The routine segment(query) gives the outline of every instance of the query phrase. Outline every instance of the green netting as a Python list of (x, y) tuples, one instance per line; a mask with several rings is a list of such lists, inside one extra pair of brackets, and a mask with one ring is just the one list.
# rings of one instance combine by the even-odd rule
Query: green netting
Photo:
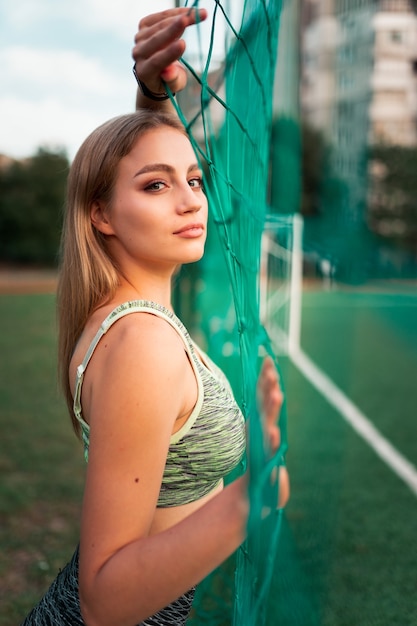
[(190, 285), (198, 285), (196, 297), (201, 317), (196, 321), (210, 354), (228, 373), (245, 416), (249, 421), (249, 446), (246, 460), (250, 468), (250, 488), (251, 509), (247, 541), (234, 556), (199, 587), (191, 624), (251, 626), (264, 624), (266, 607), (280, 526), (281, 513), (275, 512), (262, 522), (262, 512), (265, 507), (276, 509), (278, 485), (271, 477), (272, 469), (283, 462), (286, 446), (284, 410), (281, 419), (283, 444), (273, 459), (265, 457), (262, 428), (257, 410), (256, 385), (262, 354), (272, 353), (268, 337), (260, 321), (259, 304), (261, 241), (267, 210), (273, 94), (281, 5), (279, 0), (247, 0), (243, 2), (213, 2), (204, 4), (210, 12), (208, 32), (201, 27), (184, 60), (192, 76), (186, 95), (179, 99), (178, 112), (187, 128), (206, 175), (205, 183), (210, 207), (211, 231), (204, 260), (197, 269), (184, 271)]
[[(302, 539), (300, 562), (291, 527), (284, 519), (260, 521), (262, 506), (277, 497), (275, 493), (264, 493), (269, 467), (263, 453), (261, 433), (254, 392), (260, 357), (260, 345), (268, 352), (271, 344), (260, 322), (262, 298), (261, 243), (266, 219), (276, 229), (268, 242), (274, 274), (267, 300), (273, 299), (288, 271), (289, 237), (282, 224), (301, 208), (305, 216), (304, 270), (331, 287), (332, 281), (357, 282), (393, 275), (416, 277), (415, 176), (415, 149), (378, 144), (370, 113), (375, 99), (372, 76), (376, 63), (376, 16), (381, 12), (394, 14), (412, 10), (408, 0), (283, 0), (213, 1), (204, 3), (210, 12), (208, 34), (201, 28), (191, 41), (185, 62), (192, 76), (187, 93), (179, 96), (179, 111), (204, 168), (211, 211), (211, 225), (205, 258), (199, 265), (183, 269), (181, 285), (189, 286), (189, 297), (177, 302), (212, 355), (227, 371), (246, 416), (251, 417), (249, 459), (252, 470), (251, 495), (253, 511), (249, 526), (249, 539), (240, 551), (200, 586), (191, 624), (220, 626), (336, 624), (334, 615), (326, 612), (322, 586), (332, 587), (335, 565), (331, 560), (333, 532), (338, 512), (328, 493), (310, 509), (321, 521), (304, 525), (310, 530)], [(315, 430), (298, 434), (308, 448), (316, 435)], [(308, 469), (302, 475), (311, 502), (317, 497), (310, 488)], [(284, 446), (272, 463), (281, 463), (285, 449), (285, 411), (283, 417)], [(344, 617), (344, 594), (337, 612), (341, 624)], [(338, 454), (343, 446), (339, 440), (329, 455)], [(318, 562), (317, 568), (304, 567), (309, 558)], [(274, 574), (272, 598), (269, 592), (272, 569)], [(306, 580), (305, 571), (314, 571), (313, 580)], [(414, 247), (405, 249), (407, 235)], [(349, 345), (343, 359), (349, 364)], [(278, 322), (278, 330), (285, 329), (286, 322)], [(270, 610), (275, 601), (282, 607)], [(329, 443), (320, 438), (322, 448)]]

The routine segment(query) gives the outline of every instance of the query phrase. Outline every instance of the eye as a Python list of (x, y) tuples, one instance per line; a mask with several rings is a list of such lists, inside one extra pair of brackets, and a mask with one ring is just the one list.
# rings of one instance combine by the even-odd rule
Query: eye
[(198, 189), (204, 189), (204, 186), (202, 177), (192, 177), (188, 182), (190, 186), (190, 187)]
[(145, 190), (154, 191), (158, 191), (162, 190), (165, 186), (165, 183), (162, 181), (154, 181), (145, 186)]

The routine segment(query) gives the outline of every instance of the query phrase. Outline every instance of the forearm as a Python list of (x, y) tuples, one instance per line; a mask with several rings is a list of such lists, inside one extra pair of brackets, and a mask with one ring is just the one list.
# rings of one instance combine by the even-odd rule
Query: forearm
[(91, 626), (107, 626), (116, 623), (120, 626), (133, 626), (167, 605), (200, 581), (236, 550), (245, 538), (248, 509), (245, 478), (241, 478), (225, 488), (221, 493), (191, 515), (173, 527), (159, 534), (153, 535), (134, 542), (121, 549), (106, 562), (88, 586), (80, 584), (80, 597), (84, 620)]
[(138, 87), (136, 97), (136, 110), (145, 109), (157, 110), (168, 113), (172, 114), (176, 114), (175, 109), (170, 99), (165, 100), (161, 101), (156, 101), (146, 97), (142, 93)]

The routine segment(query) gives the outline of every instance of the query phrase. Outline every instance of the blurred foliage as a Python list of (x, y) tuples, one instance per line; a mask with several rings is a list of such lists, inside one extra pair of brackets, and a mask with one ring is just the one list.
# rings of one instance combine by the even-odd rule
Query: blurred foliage
[(4, 263), (27, 265), (54, 266), (57, 262), (66, 180), (69, 167), (69, 161), (64, 151), (51, 151), (41, 147), (33, 157), (20, 161), (12, 161), (0, 169), (0, 261)]
[(300, 157), (301, 151), (301, 139), (298, 121), (289, 117), (281, 116), (274, 119), (272, 125), (270, 163), (271, 167), (270, 174), (270, 203), (272, 211), (282, 214), (291, 214), (299, 211), (301, 187)]
[(371, 229), (377, 234), (387, 239), (392, 240), (416, 254), (417, 253), (417, 147), (385, 146), (373, 146), (370, 156), (370, 190), (368, 208), (368, 222)]
[(299, 211), (305, 216), (318, 216), (321, 212), (321, 208), (323, 188), (323, 174), (325, 170), (328, 176), (330, 171), (329, 157), (330, 153), (322, 132), (304, 121), (301, 127), (297, 120), (287, 117), (278, 117), (273, 120), (271, 144), (271, 163), (270, 200), (272, 209), (280, 213), (294, 213)]
[(302, 150), (301, 154), (302, 176), (301, 213), (305, 216), (314, 216), (320, 213), (321, 198), (323, 173), (328, 165), (329, 149), (325, 141), (323, 133), (304, 122), (302, 129)]

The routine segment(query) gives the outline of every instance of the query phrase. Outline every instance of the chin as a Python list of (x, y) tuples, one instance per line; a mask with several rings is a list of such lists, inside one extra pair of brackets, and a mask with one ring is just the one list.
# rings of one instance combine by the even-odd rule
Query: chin
[(196, 249), (192, 250), (189, 251), (189, 254), (185, 255), (184, 256), (182, 261), (180, 262), (183, 264), (187, 264), (196, 262), (200, 260), (204, 255), (204, 246), (200, 246)]

